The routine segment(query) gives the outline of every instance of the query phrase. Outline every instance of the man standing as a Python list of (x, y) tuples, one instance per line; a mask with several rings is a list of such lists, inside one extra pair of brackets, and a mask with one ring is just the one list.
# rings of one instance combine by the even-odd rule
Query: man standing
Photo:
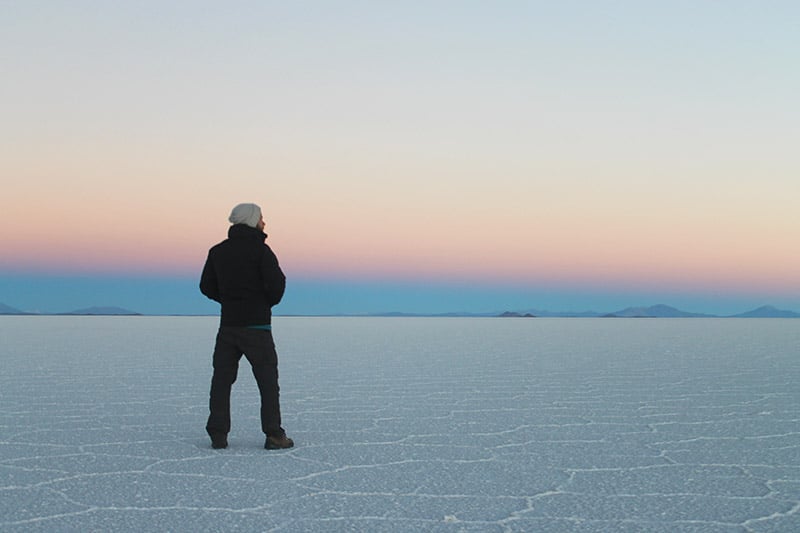
[(230, 409), (231, 388), (237, 377), (239, 362), (243, 354), (250, 363), (260, 392), (261, 406), (260, 414), (262, 429), (266, 436), (265, 449), (291, 448), (294, 444), (281, 426), (278, 379), (277, 356), (271, 330), (271, 307), (279, 303), (285, 291), (285, 278), (275, 255), (266, 243), (265, 225), (259, 205), (245, 202), (233, 208), (229, 220), (232, 224), (228, 232), (228, 238), (210, 249), (201, 277), (200, 290), (207, 297), (221, 303), (221, 318), (213, 356), (213, 374), (210, 393), (210, 413), (206, 427), (214, 449), (227, 448), (227, 436), (231, 428)]

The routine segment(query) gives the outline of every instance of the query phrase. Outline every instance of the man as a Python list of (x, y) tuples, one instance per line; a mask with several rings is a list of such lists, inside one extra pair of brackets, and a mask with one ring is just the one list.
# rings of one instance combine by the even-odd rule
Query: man
[(250, 363), (260, 392), (262, 431), (266, 434), (265, 449), (291, 448), (294, 444), (281, 426), (277, 361), (277, 356), (271, 330), (271, 307), (280, 302), (285, 291), (285, 278), (275, 255), (266, 243), (265, 225), (259, 205), (245, 202), (234, 207), (228, 220), (233, 224), (229, 229), (227, 239), (211, 248), (202, 272), (200, 290), (207, 297), (221, 303), (221, 317), (213, 357), (213, 374), (210, 393), (210, 413), (206, 427), (214, 449), (227, 448), (227, 436), (230, 430), (230, 398), (231, 388), (237, 377), (238, 365), (243, 354)]

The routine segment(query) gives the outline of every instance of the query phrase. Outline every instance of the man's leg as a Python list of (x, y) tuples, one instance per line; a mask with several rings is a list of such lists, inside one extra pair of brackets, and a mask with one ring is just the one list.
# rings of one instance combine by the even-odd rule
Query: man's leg
[(262, 431), (268, 436), (281, 437), (286, 434), (281, 426), (281, 419), (279, 398), (278, 367), (277, 355), (272, 335), (270, 331), (254, 329), (246, 332), (246, 339), (242, 346), (245, 355), (252, 366), (252, 370), (260, 392), (261, 402), (261, 417)]
[(209, 407), (210, 412), (206, 427), (208, 433), (212, 440), (212, 446), (216, 448), (225, 448), (227, 444), (227, 435), (231, 428), (230, 409), (230, 397), (232, 385), (237, 380), (238, 366), (242, 351), (238, 348), (233, 332), (231, 328), (220, 327), (217, 335), (213, 358), (213, 373), (211, 385)]

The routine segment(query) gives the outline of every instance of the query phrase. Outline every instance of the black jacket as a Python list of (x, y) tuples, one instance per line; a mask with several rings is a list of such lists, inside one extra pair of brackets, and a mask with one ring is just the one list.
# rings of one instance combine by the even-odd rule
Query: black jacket
[(221, 326), (240, 326), (263, 325), (271, 323), (271, 307), (279, 303), (283, 296), (285, 288), (285, 277), (280, 267), (276, 256), (265, 242), (266, 236), (262, 231), (243, 224), (237, 224), (230, 227), (227, 239), (211, 248), (202, 273), (200, 283), (200, 290), (206, 297), (221, 303)]

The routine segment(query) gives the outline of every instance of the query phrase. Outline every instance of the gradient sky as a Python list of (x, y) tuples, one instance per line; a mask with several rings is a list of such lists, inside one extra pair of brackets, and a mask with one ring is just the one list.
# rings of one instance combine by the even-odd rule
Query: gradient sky
[(664, 303), (700, 312), (736, 313), (767, 303), (800, 311), (800, 31), (800, 3), (793, 1), (331, 1), (135, 2), (11, 0), (0, 3), (0, 208), (0, 302), (27, 310), (59, 311), (94, 305), (116, 305), (142, 312), (215, 312), (195, 288), (208, 247), (225, 237), (229, 209), (238, 202), (257, 202), (264, 210), (270, 242), (290, 280), (288, 294), (276, 313), (489, 311), (506, 309), (599, 310)]

